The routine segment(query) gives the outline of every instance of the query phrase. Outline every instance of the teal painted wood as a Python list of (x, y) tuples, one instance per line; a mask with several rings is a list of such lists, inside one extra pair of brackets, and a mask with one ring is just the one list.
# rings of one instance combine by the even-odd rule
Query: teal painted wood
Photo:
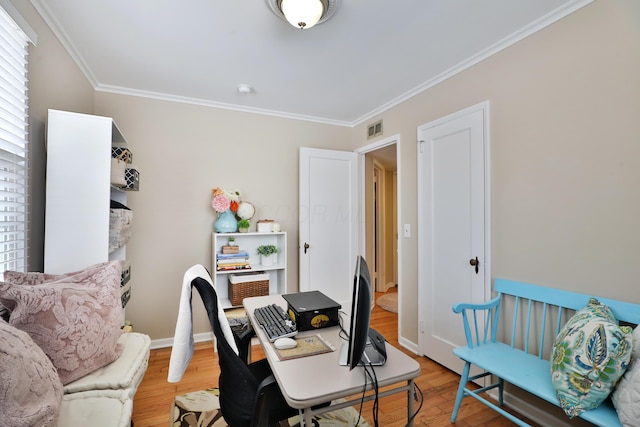
[[(463, 318), (463, 323), (466, 341), (469, 347), (474, 347), (486, 342), (495, 342), (497, 329), (497, 320), (499, 316), (499, 311), (500, 295), (489, 302), (482, 304), (474, 304), (460, 303), (453, 306), (454, 313), (461, 313)], [(481, 331), (477, 316), (478, 312), (483, 313), (483, 319), (488, 319)], [(472, 311), (473, 319), (469, 320), (467, 316), (467, 311)], [(472, 334), (471, 328), (473, 328), (474, 334)]]
[(533, 300), (567, 308), (574, 310), (578, 310), (584, 307), (588, 304), (590, 298), (594, 297), (611, 308), (617, 320), (628, 322), (634, 324), (640, 324), (640, 305), (632, 303), (600, 297), (596, 295), (585, 294), (556, 289), (504, 279), (496, 278), (494, 284), (494, 290), (499, 293), (514, 295)]
[[(462, 315), (467, 346), (455, 348), (453, 353), (465, 362), (450, 422), (455, 422), (463, 397), (473, 397), (510, 419), (520, 426), (528, 425), (502, 409), (503, 381), (508, 382), (549, 402), (558, 406), (557, 396), (551, 382), (549, 360), (544, 351), (546, 342), (555, 338), (572, 313), (586, 306), (592, 296), (610, 307), (617, 320), (640, 325), (640, 305), (591, 295), (571, 292), (503, 279), (495, 279), (494, 289), (498, 294), (496, 298), (484, 304), (473, 304), (461, 303), (454, 305), (453, 311)], [(580, 417), (598, 426), (613, 427), (621, 425), (612, 403), (608, 400), (597, 408), (583, 413)], [(513, 302), (511, 333), (507, 343), (497, 342), (497, 328), (504, 298), (511, 298)], [(467, 387), (468, 382), (489, 375), (497, 377), (495, 382), (479, 390), (472, 390)], [(498, 388), (499, 406), (481, 396), (482, 391)], [(469, 376), (471, 364), (480, 368), (486, 372), (474, 377)], [(552, 312), (558, 317), (553, 329), (547, 327), (547, 320)], [(530, 351), (529, 342), (537, 337), (537, 351)]]

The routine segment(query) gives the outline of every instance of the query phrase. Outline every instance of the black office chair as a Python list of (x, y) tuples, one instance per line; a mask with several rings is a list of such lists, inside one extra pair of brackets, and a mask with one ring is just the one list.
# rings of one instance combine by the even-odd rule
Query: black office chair
[(218, 317), (217, 295), (212, 285), (203, 278), (197, 277), (191, 281), (191, 286), (197, 289), (204, 303), (212, 329), (216, 339), (220, 369), (219, 384), (220, 394), (219, 398), (222, 415), (230, 427), (258, 427), (277, 426), (280, 422), (298, 414), (297, 410), (288, 406), (279, 388), (266, 359), (251, 363), (246, 365), (246, 350), (249, 344), (245, 335), (244, 339), (235, 338), (241, 355), (236, 354), (225, 338)]

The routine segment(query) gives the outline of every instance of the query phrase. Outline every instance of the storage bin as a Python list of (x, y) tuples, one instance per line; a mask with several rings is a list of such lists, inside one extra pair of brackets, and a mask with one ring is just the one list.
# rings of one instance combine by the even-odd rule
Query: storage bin
[(132, 161), (132, 152), (125, 146), (112, 146), (111, 149), (111, 157), (114, 158), (118, 158), (123, 152), (127, 151), (129, 154), (127, 157), (127, 163), (131, 163)]
[(243, 298), (268, 295), (269, 293), (269, 274), (261, 272), (260, 273), (242, 274), (229, 274), (229, 297), (232, 305), (237, 306), (242, 305)]
[(128, 283), (128, 284), (121, 288), (121, 303), (123, 308), (125, 308), (131, 297), (131, 283)]
[(129, 281), (130, 280), (131, 270), (131, 266), (129, 261), (125, 260), (120, 260), (121, 266), (121, 287), (125, 286)]
[(132, 165), (125, 169), (125, 175), (126, 185), (121, 188), (128, 190), (135, 190), (135, 191), (139, 190), (139, 178), (140, 172)]
[(273, 227), (274, 221), (272, 220), (259, 220), (256, 225), (257, 227), (257, 232), (262, 233), (268, 233), (273, 231)]
[(111, 208), (110, 211), (109, 236), (109, 253), (113, 252), (126, 244), (131, 236), (131, 225), (134, 212), (128, 209), (116, 208)]

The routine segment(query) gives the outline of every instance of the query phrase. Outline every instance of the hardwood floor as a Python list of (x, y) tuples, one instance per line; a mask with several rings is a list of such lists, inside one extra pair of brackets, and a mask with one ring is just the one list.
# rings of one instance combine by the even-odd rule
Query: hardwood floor
[[(417, 356), (399, 346), (397, 332), (397, 315), (381, 309), (377, 306), (372, 310), (371, 325), (383, 335), (390, 344), (404, 351), (419, 362), (421, 366), (421, 374), (415, 382), (424, 395), (424, 404), (415, 419), (415, 425), (432, 427), (449, 426), (466, 427), (511, 426), (516, 425), (474, 399), (464, 399), (455, 425), (449, 421), (458, 384), (459, 376), (440, 365), (425, 357)], [(166, 381), (171, 348), (151, 350), (148, 370), (134, 398), (133, 419), (135, 427), (168, 427), (169, 415), (175, 395), (217, 386), (219, 371), (216, 354), (211, 342), (196, 344), (196, 351), (181, 382), (172, 384)], [(386, 427), (403, 427), (406, 422), (406, 397), (401, 394), (379, 399), (379, 425)], [(371, 413), (372, 403), (365, 404), (362, 413), (363, 417), (373, 426)], [(264, 356), (258, 346), (254, 346), (252, 357), (256, 360)]]

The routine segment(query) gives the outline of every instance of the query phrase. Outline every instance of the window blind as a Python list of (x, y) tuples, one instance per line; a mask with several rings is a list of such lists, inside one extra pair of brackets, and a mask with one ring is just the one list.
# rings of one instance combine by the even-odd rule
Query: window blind
[(8, 270), (25, 271), (27, 264), (26, 260), (28, 227), (28, 82), (27, 74), (28, 39), (3, 8), (0, 8), (0, 273)]

